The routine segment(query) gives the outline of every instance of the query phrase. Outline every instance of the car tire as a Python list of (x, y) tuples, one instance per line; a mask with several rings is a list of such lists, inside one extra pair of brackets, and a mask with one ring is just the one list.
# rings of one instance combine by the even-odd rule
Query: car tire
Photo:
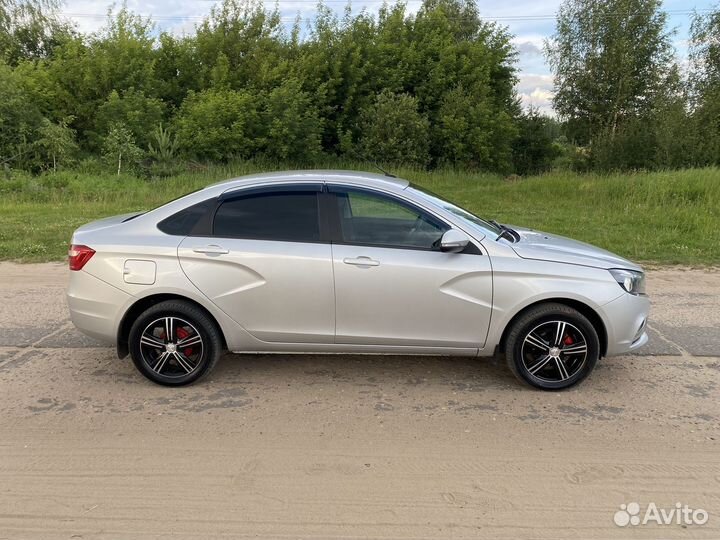
[(223, 346), (222, 337), (216, 324), (205, 311), (189, 302), (180, 300), (169, 300), (157, 304), (144, 311), (134, 322), (129, 333), (129, 344), (131, 357), (138, 371), (148, 379), (158, 384), (169, 386), (181, 386), (193, 383), (210, 373), (215, 366), (222, 352)]
[(600, 345), (597, 331), (587, 318), (578, 311), (564, 304), (547, 303), (533, 307), (519, 317), (512, 325), (506, 339), (505, 350), (507, 364), (514, 375), (520, 380), (536, 388), (544, 390), (560, 390), (568, 388), (580, 382), (592, 372), (599, 358), (600, 352)]

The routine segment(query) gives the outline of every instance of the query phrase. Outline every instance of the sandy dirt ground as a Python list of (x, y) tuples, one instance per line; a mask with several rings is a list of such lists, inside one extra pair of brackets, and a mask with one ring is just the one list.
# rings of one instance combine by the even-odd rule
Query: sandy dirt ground
[[(78, 334), (68, 320), (64, 298), (67, 270), (62, 265), (2, 265), (0, 271), (0, 539), (243, 538), (493, 538), (603, 538), (720, 538), (720, 271), (652, 269), (648, 287), (654, 303), (650, 344), (636, 355), (603, 360), (585, 384), (563, 393), (543, 393), (518, 384), (500, 360), (362, 356), (226, 356), (209, 379), (188, 388), (170, 389), (153, 385), (136, 373), (129, 360), (117, 360), (114, 351)], [(650, 503), (671, 510), (677, 502), (710, 513), (706, 525), (614, 525), (613, 517), (623, 503), (639, 502), (642, 516)]]

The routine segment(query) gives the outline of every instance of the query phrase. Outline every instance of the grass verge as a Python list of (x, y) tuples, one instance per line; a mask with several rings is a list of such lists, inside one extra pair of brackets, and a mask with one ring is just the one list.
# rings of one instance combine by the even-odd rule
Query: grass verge
[[(509, 181), (495, 175), (446, 170), (432, 172), (402, 169), (393, 172), (446, 197), (480, 215), (503, 222), (565, 235), (594, 244), (640, 262), (658, 264), (720, 265), (720, 169), (710, 168), (667, 172), (602, 175), (561, 172)], [(83, 223), (111, 215), (152, 208), (180, 195), (214, 182), (260, 170), (258, 165), (242, 163), (182, 174), (165, 179), (148, 181), (133, 177), (67, 171), (35, 177), (17, 177), (0, 181), (0, 260), (31, 262), (60, 260), (64, 258), (72, 231)], [(366, 167), (345, 164), (346, 168), (370, 169)]]

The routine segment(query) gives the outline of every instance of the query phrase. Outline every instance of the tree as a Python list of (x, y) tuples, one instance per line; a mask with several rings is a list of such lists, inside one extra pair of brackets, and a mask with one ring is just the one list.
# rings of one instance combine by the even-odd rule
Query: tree
[(258, 97), (247, 92), (219, 89), (213, 89), (197, 93), (190, 93), (183, 103), (175, 119), (175, 128), (180, 149), (187, 155), (203, 159), (225, 161), (233, 157), (248, 158), (264, 145), (259, 110), (261, 106)]
[(515, 172), (521, 175), (535, 174), (547, 171), (551, 168), (554, 159), (560, 155), (560, 148), (554, 143), (551, 133), (551, 120), (547, 116), (541, 115), (537, 109), (531, 108), (519, 118), (519, 133), (513, 145), (513, 160)]
[[(496, 161), (505, 164), (510, 155), (510, 138), (518, 111), (514, 87), (516, 80), (515, 53), (506, 30), (481, 19), (474, 2), (467, 0), (425, 0), (416, 16), (408, 14), (402, 3), (382, 7), (377, 20), (365, 12), (353, 17), (348, 11), (341, 19), (328, 8), (320, 9), (308, 40), (300, 45), (299, 60), (295, 63), (305, 90), (313, 94), (324, 121), (323, 146), (327, 151), (340, 153), (364, 137), (361, 128), (361, 116), (372, 107), (379, 93), (406, 94), (416, 99), (418, 112), (429, 120), (431, 127), (437, 127), (441, 105), (449, 92), (460, 85), (486, 119), (482, 124), (491, 131), (486, 135), (489, 152), (502, 157)], [(431, 145), (430, 160), (437, 164), (442, 158), (438, 145)], [(470, 154), (466, 164), (496, 162)]]
[(361, 131), (363, 135), (360, 144), (363, 156), (380, 162), (426, 166), (429, 158), (429, 144), (428, 140), (429, 122), (418, 110), (418, 100), (407, 94), (394, 94), (387, 91), (379, 94), (372, 105), (361, 113)]
[[(208, 161), (262, 156), (281, 161), (312, 161), (323, 152), (339, 156), (359, 147), (377, 159), (432, 165), (446, 163), (497, 171), (512, 171), (513, 144), (521, 117), (516, 94), (516, 53), (507, 30), (481, 18), (474, 0), (424, 0), (416, 14), (399, 1), (382, 7), (377, 17), (365, 11), (355, 15), (349, 8), (339, 15), (323, 5), (307, 33), (301, 33), (300, 20), (289, 31), (277, 8), (265, 9), (261, 0), (221, 0), (193, 32), (180, 36), (156, 32), (150, 20), (133, 13), (124, 4), (109, 11), (106, 26), (92, 34), (69, 33), (48, 49), (51, 22), (57, 0), (0, 0), (0, 55), (15, 50), (1, 71), (0, 90), (13, 106), (0, 102), (0, 151), (27, 156), (12, 163), (35, 170), (53, 159), (39, 143), (41, 125), (47, 132), (72, 117), (65, 127), (75, 132), (82, 153), (105, 153), (105, 146), (125, 132), (114, 126), (121, 123), (137, 148), (158, 148), (153, 127), (165, 122), (176, 136), (178, 154)], [(127, 152), (121, 157), (121, 170), (127, 163)]]
[(474, 168), (493, 171), (512, 172), (512, 144), (517, 134), (517, 124), (507, 111), (494, 109), (487, 100), (479, 99), (459, 85), (448, 92), (442, 99), (434, 127), (434, 139), (436, 146), (436, 154), (439, 164)]
[(555, 34), (544, 46), (555, 80), (554, 108), (575, 130), (571, 135), (584, 145), (603, 132), (609, 131), (611, 136), (626, 119), (641, 116), (652, 110), (659, 96), (663, 94), (666, 83), (673, 72), (673, 51), (670, 40), (671, 34), (666, 31), (666, 14), (660, 10), (662, 0), (565, 0), (559, 9)]
[(57, 0), (0, 0), (0, 59), (13, 66), (17, 65), (21, 60), (35, 60), (49, 57), (55, 48), (66, 38), (70, 36), (71, 30), (67, 24), (59, 21), (57, 16), (61, 3)]
[(689, 93), (691, 97), (692, 113), (691, 119), (694, 130), (698, 136), (693, 147), (698, 165), (720, 164), (720, 5), (715, 10), (704, 15), (695, 14), (691, 26), (690, 52), (691, 70)]
[(420, 104), (420, 109), (429, 119), (434, 129), (431, 150), (435, 163), (476, 168), (504, 172), (512, 170), (512, 142), (517, 132), (516, 119), (520, 111), (514, 87), (516, 82), (516, 53), (506, 29), (482, 20), (475, 2), (468, 0), (425, 0), (413, 24), (412, 41), (416, 56), (413, 60), (413, 76), (408, 82)]
[(195, 36), (191, 35), (176, 36), (171, 33), (164, 32), (160, 34), (155, 54), (154, 75), (156, 79), (157, 95), (162, 101), (172, 108), (179, 108), (182, 102), (190, 91), (199, 91), (203, 88), (204, 82), (203, 78), (198, 75), (199, 62), (195, 45)]
[(165, 110), (165, 105), (161, 100), (147, 96), (141, 91), (131, 88), (121, 94), (115, 90), (111, 92), (107, 99), (97, 110), (95, 120), (94, 139), (107, 135), (114, 124), (119, 122), (129, 129), (139, 147), (146, 147), (151, 137), (151, 128), (161, 123)]
[[(94, 34), (69, 39), (58, 48), (44, 68), (49, 72), (56, 105), (61, 111), (61, 116), (74, 116), (72, 127), (77, 131), (80, 141), (94, 151), (100, 150), (100, 139), (109, 131), (109, 125), (103, 126), (102, 131), (96, 126), (98, 110), (115, 91), (121, 100), (128, 94), (154, 99), (158, 86), (155, 74), (156, 51), (152, 24), (147, 20), (130, 12), (127, 8), (123, 7), (115, 13), (109, 12), (106, 26)], [(125, 122), (130, 120), (121, 118), (113, 120)], [(129, 125), (130, 129), (135, 132), (135, 126)], [(161, 119), (152, 119), (156, 123)]]
[(690, 40), (690, 54), (693, 89), (697, 98), (701, 99), (706, 92), (715, 93), (720, 87), (720, 5), (715, 10), (703, 15), (696, 13), (691, 23)]
[(103, 148), (103, 155), (108, 162), (113, 163), (117, 163), (117, 175), (120, 176), (123, 163), (132, 165), (136, 163), (140, 160), (143, 154), (141, 149), (136, 146), (133, 136), (130, 130), (122, 124), (115, 124), (110, 130), (104, 141)]
[(264, 139), (265, 143), (264, 154), (269, 158), (282, 161), (290, 161), (294, 163), (310, 162), (320, 154), (322, 149), (320, 142), (322, 126), (316, 107), (313, 103), (310, 95), (302, 90), (299, 81), (295, 79), (289, 79), (281, 85), (270, 92), (265, 101), (263, 115)]
[(163, 163), (167, 163), (171, 161), (175, 158), (178, 147), (177, 138), (171, 133), (169, 128), (165, 128), (161, 123), (152, 131), (151, 141), (148, 145), (148, 151), (149, 155), (159, 162)]
[(176, 174), (182, 170), (182, 165), (177, 156), (179, 146), (177, 138), (170, 128), (166, 127), (165, 128), (161, 122), (152, 132), (150, 137), (151, 141), (148, 145), (148, 155), (151, 159), (145, 172), (156, 177), (167, 177)]
[(43, 116), (25, 86), (25, 82), (19, 74), (0, 61), (0, 164), (7, 164), (16, 167), (30, 167), (34, 165), (30, 160), (33, 144), (43, 120)]
[(348, 12), (341, 20), (328, 6), (320, 6), (308, 40), (300, 46), (299, 57), (295, 64), (298, 78), (303, 81), (304, 89), (312, 94), (319, 110), (324, 117), (323, 148), (336, 154), (351, 146), (361, 136), (359, 118), (360, 112), (371, 105), (376, 94), (387, 88), (386, 84), (375, 71), (377, 63), (374, 53), (377, 30), (371, 17), (364, 12), (354, 17)]
[(716, 89), (714, 92), (710, 91), (704, 95), (702, 102), (695, 107), (690, 118), (694, 136), (693, 153), (695, 157), (695, 165), (703, 166), (720, 164), (720, 89)]
[(121, 94), (132, 89), (152, 96), (156, 90), (155, 65), (156, 53), (154, 49), (156, 40), (153, 36), (154, 27), (151, 21), (131, 12), (124, 6), (115, 13), (109, 10), (106, 26), (96, 33), (90, 36), (87, 60), (88, 76), (94, 77), (88, 83), (92, 85), (96, 96), (104, 99), (114, 90)]
[(194, 41), (196, 77), (201, 79), (203, 84), (202, 88), (207, 88), (220, 80), (229, 88), (235, 90), (248, 89), (266, 91), (278, 85), (287, 73), (288, 66), (287, 49), (289, 42), (277, 7), (273, 10), (265, 10), (262, 0), (223, 0), (211, 8), (210, 14), (197, 27)]
[(57, 171), (58, 162), (65, 160), (77, 151), (77, 145), (75, 141), (75, 132), (68, 127), (68, 123), (72, 119), (65, 119), (55, 123), (43, 118), (43, 122), (38, 131), (39, 138), (36, 143), (46, 161), (51, 161), (53, 172)]

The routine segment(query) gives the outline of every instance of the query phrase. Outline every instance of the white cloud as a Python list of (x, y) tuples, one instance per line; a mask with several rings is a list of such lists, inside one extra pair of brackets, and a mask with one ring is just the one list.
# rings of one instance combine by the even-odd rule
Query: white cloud
[(546, 37), (544, 35), (535, 33), (524, 33), (515, 35), (511, 38), (511, 42), (520, 50), (521, 54), (524, 49), (533, 53), (537, 52), (542, 53), (542, 51)]
[(542, 48), (537, 45), (531, 41), (524, 41), (520, 42), (514, 41), (514, 44), (520, 55), (528, 57), (537, 56), (542, 56), (543, 54)]
[(525, 108), (532, 106), (538, 109), (545, 114), (554, 115), (552, 108), (552, 99), (554, 95), (553, 88), (553, 79), (551, 75), (547, 74), (521, 74), (519, 78), (519, 82), (517, 86), (518, 95), (522, 103)]

